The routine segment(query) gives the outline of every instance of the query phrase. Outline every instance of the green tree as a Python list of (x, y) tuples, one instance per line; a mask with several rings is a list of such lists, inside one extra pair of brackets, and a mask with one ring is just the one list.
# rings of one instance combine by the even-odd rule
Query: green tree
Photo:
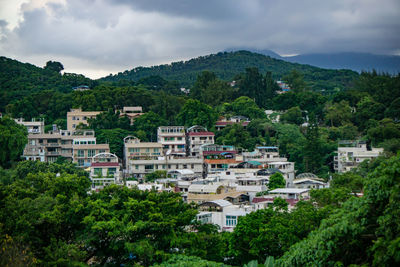
[(244, 96), (242, 96), (238, 98), (228, 107), (228, 110), (232, 110), (233, 114), (238, 115), (245, 116), (252, 120), (253, 119), (262, 118), (266, 118), (266, 115), (262, 109), (260, 109), (254, 101), (248, 97)]
[(319, 128), (316, 122), (312, 122), (307, 128), (306, 136), (306, 140), (303, 153), (304, 157), (303, 162), (304, 160), (304, 168), (306, 172), (319, 173), (322, 165), (322, 144), (321, 144)]
[(19, 125), (13, 120), (9, 118), (5, 117), (0, 119), (0, 166), (5, 167), (3, 168), (9, 167), (14, 163), (12, 162), (18, 161), (20, 157), (27, 142), (27, 131), (26, 127)]
[(400, 257), (398, 248), (400, 223), (398, 217), (400, 210), (399, 206), (400, 178), (400, 159), (398, 156), (384, 161), (371, 173), (366, 177), (364, 185), (364, 196), (360, 198), (352, 197), (345, 202), (342, 207), (334, 212), (322, 222), (318, 229), (312, 232), (308, 237), (294, 245), (277, 262), (278, 266), (349, 266), (353, 264), (373, 266), (397, 266), (400, 262)]
[(200, 125), (205, 127), (209, 129), (214, 126), (217, 119), (218, 115), (211, 107), (197, 100), (189, 99), (185, 104), (180, 112), (177, 116), (177, 122), (182, 125), (189, 127), (195, 125)]
[(306, 83), (304, 81), (304, 77), (302, 73), (296, 70), (292, 70), (291, 72), (283, 77), (283, 80), (287, 82), (292, 90), (297, 93), (302, 92), (304, 91), (306, 87)]
[(124, 141), (123, 140), (126, 136), (130, 135), (134, 135), (135, 134), (131, 131), (126, 130), (118, 128), (113, 128), (115, 129), (103, 129), (96, 131), (96, 135), (97, 143), (104, 144), (109, 144), (111, 154), (112, 153), (113, 153), (119, 157), (120, 159), (123, 158)]
[(349, 105), (347, 101), (342, 100), (338, 103), (334, 103), (334, 104), (330, 103), (326, 105), (325, 110), (326, 110), (326, 114), (325, 119), (329, 122), (330, 126), (340, 126), (350, 122), (350, 121), (352, 117), (351, 107)]
[(155, 113), (151, 111), (144, 114), (135, 120), (134, 124), (133, 125), (133, 129), (136, 131), (143, 131), (147, 134), (147, 139), (153, 142), (157, 140), (157, 131), (158, 127), (167, 125), (167, 121), (159, 116)]
[(283, 122), (292, 123), (298, 125), (302, 124), (304, 120), (303, 119), (302, 113), (300, 108), (297, 106), (295, 107), (293, 107), (286, 111), (281, 117), (281, 121)]
[(63, 70), (64, 70), (64, 69), (63, 65), (59, 62), (55, 61), (49, 61), (45, 64), (47, 65), (43, 68), (46, 70), (49, 70), (59, 73)]
[(268, 188), (269, 190), (273, 190), (277, 188), (283, 188), (286, 186), (286, 182), (282, 174), (278, 172), (277, 172), (272, 175), (271, 175), (269, 179)]

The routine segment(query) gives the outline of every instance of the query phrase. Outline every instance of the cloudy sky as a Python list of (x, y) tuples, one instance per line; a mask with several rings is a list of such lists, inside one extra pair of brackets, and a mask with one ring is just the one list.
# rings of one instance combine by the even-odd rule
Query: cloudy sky
[(230, 48), (243, 47), (259, 49), (270, 49), (282, 55), (321, 52), (338, 52), (353, 51), (400, 55), (400, 0), (224, 0), (0, 0), (0, 55), (42, 66), (50, 59), (62, 62), (67, 72), (82, 73), (92, 78), (96, 78), (135, 67), (162, 64), (217, 52)]

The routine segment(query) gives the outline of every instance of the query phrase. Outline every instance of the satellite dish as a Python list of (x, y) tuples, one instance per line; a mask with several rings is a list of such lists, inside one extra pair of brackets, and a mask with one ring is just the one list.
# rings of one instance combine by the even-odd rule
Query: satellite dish
[(168, 150), (166, 153), (166, 155), (170, 155), (172, 152), (172, 150)]

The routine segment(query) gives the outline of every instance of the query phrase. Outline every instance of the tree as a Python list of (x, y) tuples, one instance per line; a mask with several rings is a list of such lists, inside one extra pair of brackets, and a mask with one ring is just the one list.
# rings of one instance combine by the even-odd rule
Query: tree
[(250, 68), (246, 68), (246, 72), (244, 73), (243, 77), (239, 82), (239, 95), (248, 97), (252, 99), (256, 102), (258, 106), (262, 107), (266, 107), (267, 95), (267, 89), (265, 85), (263, 76), (260, 74), (258, 69), (254, 67)]
[(297, 93), (302, 92), (304, 91), (306, 87), (306, 83), (304, 81), (304, 77), (302, 73), (296, 70), (292, 70), (291, 72), (283, 77), (283, 80), (287, 82), (292, 90)]
[(277, 188), (283, 188), (286, 186), (286, 182), (282, 174), (278, 172), (277, 172), (272, 175), (271, 175), (269, 179), (268, 188), (269, 190), (273, 190)]
[(27, 131), (26, 127), (18, 124), (13, 120), (9, 118), (5, 117), (0, 119), (0, 166), (5, 167), (3, 168), (10, 167), (13, 163), (13, 162), (17, 161), (22, 154), (24, 148), (27, 142)]
[(400, 262), (399, 246), (400, 224), (398, 217), (400, 210), (399, 206), (400, 178), (400, 158), (398, 156), (383, 161), (375, 170), (366, 177), (364, 185), (364, 196), (360, 198), (353, 197), (349, 199), (338, 209), (322, 222), (318, 229), (312, 232), (308, 237), (292, 246), (277, 262), (278, 266), (351, 266), (352, 264), (374, 266), (397, 266)]
[(325, 117), (327, 121), (329, 121), (330, 126), (340, 126), (350, 122), (350, 121), (352, 117), (351, 107), (349, 105), (347, 101), (342, 100), (338, 103), (333, 103), (327, 104), (325, 108), (326, 112), (326, 116)]
[(303, 119), (302, 113), (300, 108), (297, 106), (295, 107), (293, 107), (286, 111), (281, 117), (281, 121), (298, 125), (302, 124), (304, 120)]
[(113, 129), (103, 129), (96, 131), (96, 135), (97, 143), (108, 144), (110, 148), (110, 152), (116, 154), (119, 158), (123, 158), (124, 140), (123, 140), (126, 136), (135, 134), (131, 131), (126, 130), (119, 128), (115, 128)]
[(156, 141), (157, 137), (157, 131), (158, 127), (165, 125), (167, 125), (167, 121), (159, 116), (155, 113), (151, 111), (150, 111), (135, 119), (133, 126), (134, 131), (143, 131), (145, 132), (147, 136), (147, 140), (150, 140), (151, 142)]
[(245, 116), (252, 120), (254, 119), (261, 118), (266, 118), (266, 115), (263, 110), (258, 107), (254, 100), (250, 99), (251, 98), (244, 96), (242, 96), (238, 98), (233, 102), (232, 103), (229, 108), (233, 113), (233, 114), (238, 115)]
[(233, 124), (226, 127), (221, 131), (217, 132), (217, 137), (216, 142), (219, 144), (230, 145), (234, 145), (235, 147), (242, 148), (252, 151), (256, 145), (264, 143), (264, 140), (260, 137), (251, 137), (249, 133), (244, 129), (242, 125), (238, 124)]
[(322, 146), (320, 138), (319, 127), (315, 121), (311, 120), (310, 124), (307, 128), (306, 136), (306, 140), (303, 153), (304, 157), (303, 161), (304, 163), (304, 168), (306, 172), (319, 173), (322, 165)]
[(49, 70), (59, 73), (63, 70), (64, 70), (64, 69), (63, 65), (59, 62), (55, 61), (49, 61), (45, 64), (47, 65), (43, 68), (46, 70)]
[(217, 119), (218, 115), (211, 107), (197, 100), (189, 99), (185, 104), (180, 112), (177, 116), (177, 122), (182, 125), (189, 127), (195, 125), (200, 125), (205, 127), (209, 129), (214, 126)]

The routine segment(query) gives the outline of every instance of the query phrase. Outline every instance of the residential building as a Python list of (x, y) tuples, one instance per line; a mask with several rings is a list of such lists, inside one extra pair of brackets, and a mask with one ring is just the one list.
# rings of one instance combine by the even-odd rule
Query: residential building
[(339, 142), (337, 154), (334, 158), (334, 169), (339, 173), (343, 173), (351, 170), (356, 167), (365, 160), (369, 160), (377, 157), (383, 152), (383, 148), (368, 148), (366, 142), (362, 141), (349, 141), (343, 140)]
[(93, 156), (91, 160), (90, 169), (90, 178), (92, 182), (92, 190), (96, 190), (101, 189), (108, 185), (113, 184), (122, 184), (122, 179), (121, 170), (118, 157), (114, 154), (108, 153), (100, 153)]
[(232, 117), (228, 119), (224, 117), (217, 121), (215, 125), (216, 130), (220, 131), (221, 130), (225, 128), (226, 126), (236, 124), (241, 124), (245, 129), (250, 122), (250, 121), (247, 117), (241, 116), (232, 116)]
[(24, 121), (23, 117), (18, 119), (14, 119), (16, 123), (24, 126), (27, 128), (28, 134), (43, 134), (44, 132), (44, 120), (40, 120), (36, 121), (35, 119), (32, 119), (32, 121)]
[(205, 202), (199, 205), (199, 213), (196, 219), (202, 223), (206, 223), (215, 224), (219, 226), (219, 231), (233, 231), (236, 226), (238, 222), (238, 218), (246, 215), (255, 210), (252, 206), (238, 205), (234, 205), (230, 202), (226, 200), (220, 199)]
[(193, 182), (188, 188), (187, 201), (189, 203), (193, 202), (199, 204), (204, 202), (209, 201), (220, 199), (224, 199), (228, 197), (236, 197), (243, 194), (247, 194), (244, 192), (239, 192), (236, 190), (236, 186), (231, 186), (225, 183), (219, 182), (212, 182), (202, 181), (197, 183)]
[(28, 142), (24, 149), (24, 152), (22, 156), (25, 160), (39, 160), (43, 162), (55, 162), (59, 156), (68, 160), (76, 163), (81, 167), (90, 167), (91, 158), (96, 154), (110, 151), (108, 144), (96, 144), (96, 139), (92, 130), (76, 131), (71, 132), (69, 131), (62, 130), (60, 131), (52, 132), (44, 134), (28, 134)]
[(96, 118), (97, 115), (101, 113), (101, 111), (83, 111), (79, 108), (80, 109), (71, 109), (71, 111), (67, 113), (67, 130), (70, 131), (75, 131), (77, 127), (79, 124), (88, 125), (88, 121), (86, 120)]
[(123, 107), (123, 108), (122, 112), (120, 109), (120, 117), (127, 116), (130, 120), (130, 124), (133, 125), (135, 119), (139, 117), (144, 114), (141, 106), (126, 106), (128, 107)]
[(169, 154), (182, 155), (182, 156), (186, 155), (186, 140), (185, 127), (183, 126), (161, 126), (160, 128), (159, 126), (157, 133), (158, 143), (162, 144), (163, 146), (164, 151), (166, 151), (166, 154), (171, 155)]
[(200, 156), (201, 151), (200, 149), (202, 145), (207, 144), (214, 144), (214, 138), (215, 134), (212, 132), (205, 131), (203, 132), (189, 132), (187, 133), (188, 147), (188, 154), (191, 156)]
[(319, 178), (314, 174), (310, 173), (304, 173), (297, 175), (294, 181), (293, 182), (293, 187), (296, 188), (303, 188), (301, 189), (308, 188), (313, 189), (328, 188), (329, 184), (325, 182), (324, 181), (323, 179)]

